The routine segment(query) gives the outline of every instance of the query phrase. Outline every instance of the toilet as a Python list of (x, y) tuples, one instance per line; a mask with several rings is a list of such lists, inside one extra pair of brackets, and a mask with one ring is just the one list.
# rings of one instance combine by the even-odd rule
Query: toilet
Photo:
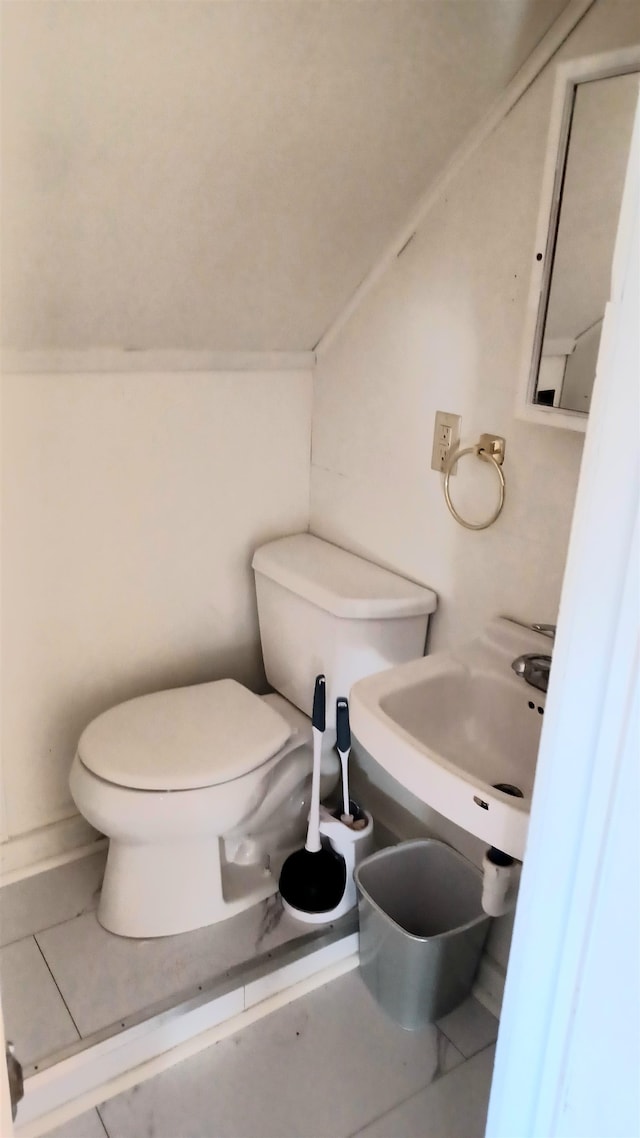
[(321, 796), (325, 797), (338, 783), (339, 765), (335, 750), (335, 703), (359, 678), (423, 655), (429, 617), (438, 603), (434, 592), (307, 533), (279, 539), (259, 548), (253, 557), (260, 632), (266, 676), (275, 693), (258, 696), (232, 678), (144, 695), (114, 707), (90, 723), (81, 736), (70, 774), (70, 791), (81, 814), (110, 840), (98, 921), (111, 932), (128, 937), (155, 937), (179, 933), (223, 921), (277, 892), (279, 869), (286, 855), (305, 841), (312, 760), (311, 710), (315, 676), (322, 671), (327, 676), (327, 728), (323, 740)]

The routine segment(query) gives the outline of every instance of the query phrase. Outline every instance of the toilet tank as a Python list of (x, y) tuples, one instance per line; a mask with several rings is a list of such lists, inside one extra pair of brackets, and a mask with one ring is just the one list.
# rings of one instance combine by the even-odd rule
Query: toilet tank
[(365, 676), (423, 655), (429, 617), (437, 605), (436, 593), (308, 533), (280, 539), (258, 548), (253, 558), (261, 639), (266, 675), (273, 688), (310, 717), (315, 675), (325, 673), (327, 680), (327, 727), (335, 727), (335, 703), (338, 696), (348, 696), (352, 685)]

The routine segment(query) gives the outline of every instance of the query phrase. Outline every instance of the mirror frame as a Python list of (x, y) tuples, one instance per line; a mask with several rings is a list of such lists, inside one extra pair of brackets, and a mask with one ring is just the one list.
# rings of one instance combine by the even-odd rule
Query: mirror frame
[(522, 362), (515, 418), (544, 425), (585, 432), (589, 414), (534, 404), (547, 310), (573, 110), (577, 86), (582, 83), (640, 71), (640, 44), (606, 53), (571, 60), (557, 66), (543, 174), (541, 194), (523, 336)]

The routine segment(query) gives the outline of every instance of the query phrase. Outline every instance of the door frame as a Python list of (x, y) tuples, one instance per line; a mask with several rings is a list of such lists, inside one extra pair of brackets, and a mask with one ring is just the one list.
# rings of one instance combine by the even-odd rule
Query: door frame
[[(634, 935), (632, 928), (604, 929), (603, 910), (631, 915), (638, 860), (637, 832), (613, 830), (610, 819), (620, 804), (622, 780), (629, 778), (638, 753), (637, 724), (639, 623), (638, 502), (640, 479), (639, 338), (638, 334), (640, 238), (640, 107), (636, 117), (613, 264), (611, 300), (607, 307), (560, 604), (557, 638), (539, 755), (528, 840), (506, 982), (486, 1134), (486, 1138), (552, 1138), (563, 1133), (570, 1107), (568, 1088), (587, 1102), (598, 1101), (583, 1075), (585, 1048), (612, 1047), (593, 1030), (587, 1039), (573, 1028), (593, 995), (594, 975), (602, 979), (602, 1001), (610, 992), (608, 936)], [(629, 1119), (636, 1109), (625, 1077), (614, 1070), (603, 1073), (599, 1094), (616, 1100), (616, 1109)], [(603, 868), (615, 842), (629, 854), (614, 886), (622, 893), (614, 898)], [(618, 1009), (620, 1025), (633, 1019), (633, 1006)]]

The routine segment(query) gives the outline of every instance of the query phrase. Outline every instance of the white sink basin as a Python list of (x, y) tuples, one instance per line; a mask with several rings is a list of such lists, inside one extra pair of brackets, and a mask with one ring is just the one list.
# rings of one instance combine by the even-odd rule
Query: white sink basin
[(479, 838), (518, 859), (523, 859), (537, 756), (546, 696), (513, 673), (511, 663), (520, 653), (550, 653), (550, 639), (503, 618), (495, 618), (478, 638), (453, 653), (434, 654), (356, 682), (350, 693), (351, 729), (358, 740), (390, 775), (429, 806)]

